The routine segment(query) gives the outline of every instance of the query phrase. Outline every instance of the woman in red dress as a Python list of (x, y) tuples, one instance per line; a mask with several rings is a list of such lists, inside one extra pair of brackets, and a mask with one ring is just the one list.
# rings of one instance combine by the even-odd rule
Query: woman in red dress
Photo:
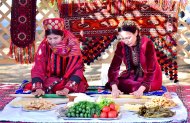
[(31, 71), (32, 83), (32, 87), (35, 95), (42, 95), (46, 93), (55, 93), (58, 95), (66, 95), (71, 92), (85, 92), (88, 86), (87, 82), (83, 74), (84, 68), (84, 66), (79, 42), (75, 36), (70, 32), (69, 31), (64, 29), (64, 20), (60, 18), (51, 18), (43, 21), (43, 23), (45, 31), (45, 37), (44, 39), (39, 46), (37, 52), (35, 56), (35, 61)]
[[(108, 72), (108, 81), (106, 85), (106, 86), (112, 90), (112, 94), (114, 97), (118, 97), (119, 95), (124, 93), (127, 94), (131, 94), (137, 97), (141, 97), (144, 91), (145, 92), (152, 91), (161, 89), (162, 81), (162, 74), (161, 69), (157, 61), (156, 53), (154, 47), (153, 42), (148, 38), (144, 36), (140, 37), (139, 32), (139, 30), (136, 25), (133, 21), (126, 20), (118, 26), (118, 38), (119, 42), (118, 44)], [(120, 68), (122, 61), (126, 67), (126, 70), (119, 74)]]

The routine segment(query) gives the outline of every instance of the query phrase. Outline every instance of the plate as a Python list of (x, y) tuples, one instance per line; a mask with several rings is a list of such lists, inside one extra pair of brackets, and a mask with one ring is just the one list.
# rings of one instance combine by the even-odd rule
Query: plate
[(24, 100), (19, 100), (17, 101), (11, 102), (10, 105), (11, 107), (16, 108), (21, 108), (29, 102), (30, 101)]
[(166, 108), (173, 109), (174, 108), (178, 108), (179, 106), (177, 103), (176, 106), (168, 107), (164, 107)]
[(85, 118), (71, 117), (61, 117), (65, 120), (117, 120), (121, 118), (121, 112), (120, 114), (119, 112), (118, 117), (114, 118)]
[(137, 117), (142, 118), (148, 120), (162, 121), (173, 121), (173, 118), (175, 115), (171, 117), (165, 117), (155, 118), (151, 118), (140, 116)]
[(22, 109), (23, 111), (30, 112), (44, 112), (51, 111), (56, 109), (56, 107), (46, 110), (31, 110), (23, 108)]

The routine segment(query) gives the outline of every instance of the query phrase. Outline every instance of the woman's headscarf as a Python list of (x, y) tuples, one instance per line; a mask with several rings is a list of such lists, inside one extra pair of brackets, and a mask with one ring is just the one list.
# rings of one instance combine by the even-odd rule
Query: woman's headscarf
[[(52, 34), (57, 34), (54, 32), (59, 32), (58, 34), (59, 36), (61, 31), (62, 33), (63, 39), (61, 43), (56, 45), (57, 46), (52, 47), (50, 44), (50, 47), (54, 53), (62, 56), (67, 55), (70, 53), (72, 53), (69, 55), (73, 54), (71, 55), (77, 54), (79, 55), (80, 53), (78, 49), (76, 51), (76, 46), (73, 50), (74, 44), (75, 45), (79, 45), (76, 43), (79, 43), (76, 37), (70, 32), (64, 29), (64, 19), (60, 18), (51, 18), (44, 20), (43, 23), (45, 31), (49, 31), (51, 35)], [(74, 50), (75, 48), (75, 51), (71, 51)], [(79, 46), (78, 48), (80, 48)]]

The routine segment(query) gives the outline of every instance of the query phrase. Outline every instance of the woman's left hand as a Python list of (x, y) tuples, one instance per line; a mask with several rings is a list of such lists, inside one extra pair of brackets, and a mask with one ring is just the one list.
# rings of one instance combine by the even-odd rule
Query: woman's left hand
[(139, 90), (135, 91), (129, 94), (136, 96), (134, 97), (139, 98), (143, 96), (143, 91)]
[(136, 96), (134, 97), (139, 98), (142, 96), (143, 96), (143, 92), (145, 91), (146, 87), (145, 86), (141, 86), (138, 88), (139, 89), (129, 94)]
[(69, 92), (69, 89), (65, 88), (63, 90), (57, 91), (56, 92), (57, 95), (63, 95), (67, 96)]

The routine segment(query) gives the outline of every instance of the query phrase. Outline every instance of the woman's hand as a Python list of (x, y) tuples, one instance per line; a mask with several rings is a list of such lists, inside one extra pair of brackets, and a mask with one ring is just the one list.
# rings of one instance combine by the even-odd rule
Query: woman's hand
[(57, 91), (56, 92), (57, 95), (63, 95), (67, 96), (69, 92), (69, 89), (65, 88), (63, 90)]
[(170, 92), (166, 92), (162, 95), (165, 97), (169, 99), (172, 99), (172, 96)]
[(45, 92), (41, 89), (35, 89), (37, 90), (33, 93), (32, 94), (39, 97), (40, 96), (45, 94)]
[(113, 85), (112, 86), (112, 92), (111, 93), (114, 98), (120, 97), (118, 96), (121, 94), (123, 94), (123, 92), (121, 92), (118, 88), (116, 84), (115, 84)]
[(137, 98), (139, 98), (143, 96), (143, 93), (146, 88), (145, 86), (140, 86), (139, 89), (129, 94), (133, 95)]
[(135, 91), (129, 94), (136, 96), (134, 97), (139, 98), (142, 96), (143, 96), (143, 92), (139, 90), (138, 90), (136, 91)]

